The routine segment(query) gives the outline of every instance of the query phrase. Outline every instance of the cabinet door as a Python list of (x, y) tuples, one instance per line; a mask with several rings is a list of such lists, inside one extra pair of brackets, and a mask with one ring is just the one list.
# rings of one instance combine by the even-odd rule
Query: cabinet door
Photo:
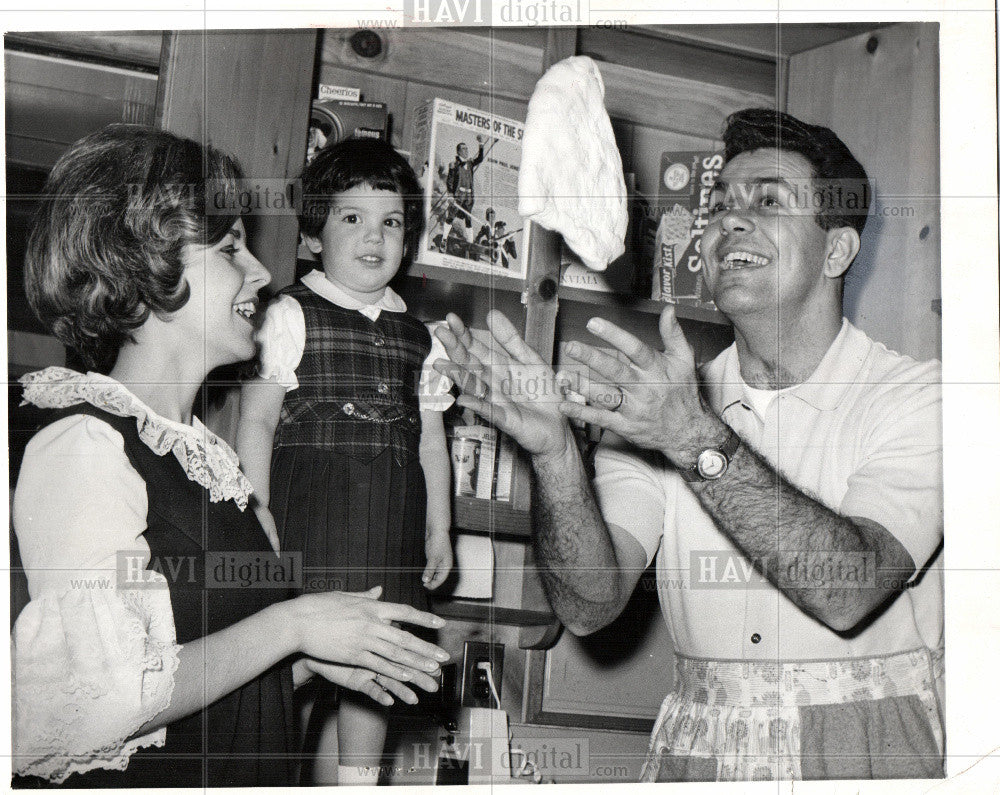
[(869, 335), (894, 349), (920, 359), (939, 358), (941, 352), (940, 215), (938, 101), (938, 23), (903, 23), (793, 55), (789, 60), (787, 111), (805, 121), (825, 125), (835, 130), (865, 167), (875, 186), (875, 203), (862, 239), (862, 248), (845, 281), (845, 314)]
[(277, 289), (293, 280), (297, 234), (297, 217), (276, 200), (276, 190), (299, 173), (304, 161), (317, 33), (314, 29), (289, 31), (175, 32), (166, 34), (160, 77), (160, 101), (156, 118), (163, 129), (211, 144), (235, 156), (244, 167), (252, 212), (246, 220), (254, 252), (272, 274)]

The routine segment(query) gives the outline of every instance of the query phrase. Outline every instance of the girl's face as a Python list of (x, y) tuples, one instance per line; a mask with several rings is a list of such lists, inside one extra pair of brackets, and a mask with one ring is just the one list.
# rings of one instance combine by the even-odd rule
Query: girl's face
[(313, 253), (320, 254), (326, 278), (356, 299), (365, 303), (376, 303), (383, 295), (386, 287), (398, 270), (404, 253), (404, 203), (401, 195), (395, 191), (377, 190), (363, 184), (337, 194), (331, 202), (329, 214), (319, 237), (305, 237), (306, 244)]
[(184, 276), (190, 288), (190, 298), (182, 308), (171, 315), (168, 327), (174, 328), (192, 347), (204, 352), (207, 369), (251, 358), (255, 353), (253, 316), (256, 310), (259, 290), (271, 281), (270, 274), (248, 249), (242, 220), (237, 220), (224, 237), (214, 245), (208, 246), (189, 244), (184, 247), (182, 257), (185, 267)]

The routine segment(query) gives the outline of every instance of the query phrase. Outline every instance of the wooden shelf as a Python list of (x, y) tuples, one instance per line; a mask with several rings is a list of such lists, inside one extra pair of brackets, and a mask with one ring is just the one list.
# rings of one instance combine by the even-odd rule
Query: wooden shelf
[(524, 289), (524, 280), (497, 273), (486, 273), (447, 267), (441, 267), (419, 262), (414, 262), (407, 271), (406, 276), (411, 279), (432, 281), (477, 287), (484, 287), (493, 289), (521, 293)]
[[(658, 315), (662, 312), (663, 302), (615, 293), (560, 286), (559, 291), (560, 302), (569, 302), (584, 303), (601, 306), (610, 306), (642, 313)], [(676, 304), (676, 313), (678, 318), (725, 326), (731, 325), (728, 319), (718, 311), (690, 306), (682, 304)]]
[(499, 534), (524, 538), (530, 537), (530, 515), (527, 511), (516, 509), (508, 502), (456, 496), (454, 500), (454, 511), (452, 523), (456, 529), (467, 531)]
[[(450, 284), (520, 293), (526, 288), (523, 279), (509, 277), (501, 274), (489, 274), (437, 266), (417, 262), (412, 265), (406, 274), (407, 279), (435, 282), (438, 287)], [(559, 301), (591, 304), (601, 306), (611, 306), (647, 314), (659, 315), (663, 306), (662, 302), (616, 293), (588, 290), (560, 285), (559, 290)], [(718, 311), (677, 304), (677, 318), (725, 326), (731, 325), (728, 319)]]

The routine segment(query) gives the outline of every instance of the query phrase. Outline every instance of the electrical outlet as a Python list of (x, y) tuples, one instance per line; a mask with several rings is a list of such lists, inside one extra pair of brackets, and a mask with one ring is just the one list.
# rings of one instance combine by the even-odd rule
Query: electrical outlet
[(479, 667), (480, 662), (490, 664), (493, 681), (496, 688), (498, 697), (502, 696), (502, 684), (504, 645), (493, 643), (466, 641), (464, 649), (462, 669), (460, 705), (464, 707), (479, 707), (494, 708), (498, 707), (493, 697), (485, 671)]

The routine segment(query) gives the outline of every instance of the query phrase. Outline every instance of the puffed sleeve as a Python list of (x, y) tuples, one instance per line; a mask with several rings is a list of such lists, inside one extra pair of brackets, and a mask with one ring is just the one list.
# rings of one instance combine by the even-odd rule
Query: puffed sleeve
[(15, 494), (13, 519), (32, 599), (18, 617), (11, 638), (13, 669), (13, 766), (16, 774), (39, 776), (61, 784), (71, 773), (99, 769), (125, 769), (132, 754), (141, 747), (164, 744), (166, 728), (136, 736), (139, 729), (169, 705), (179, 658), (167, 581), (157, 572), (145, 571), (151, 553), (143, 535), (147, 512), (145, 483), (128, 462), (120, 434), (98, 419), (80, 415), (61, 420), (40, 431), (28, 445)]
[(269, 304), (258, 337), (260, 344), (260, 376), (265, 379), (273, 379), (290, 391), (299, 387), (295, 371), (301, 360), (304, 348), (306, 331), (304, 315), (300, 304), (292, 296), (280, 296)]
[(432, 347), (422, 366), (419, 384), (419, 397), (420, 409), (441, 412), (445, 411), (452, 406), (455, 401), (454, 396), (450, 393), (453, 383), (451, 379), (437, 372), (433, 367), (433, 363), (439, 359), (448, 359), (447, 352), (443, 345), (434, 334), (435, 329), (445, 325), (443, 320), (426, 324), (431, 335)]

